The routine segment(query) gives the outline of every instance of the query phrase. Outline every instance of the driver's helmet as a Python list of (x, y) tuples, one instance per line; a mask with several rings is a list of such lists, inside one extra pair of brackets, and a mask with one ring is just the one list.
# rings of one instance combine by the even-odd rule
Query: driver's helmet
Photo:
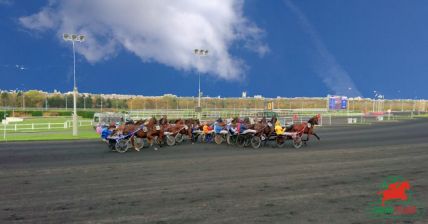
[(220, 123), (223, 122), (222, 118), (220, 116), (216, 121)]

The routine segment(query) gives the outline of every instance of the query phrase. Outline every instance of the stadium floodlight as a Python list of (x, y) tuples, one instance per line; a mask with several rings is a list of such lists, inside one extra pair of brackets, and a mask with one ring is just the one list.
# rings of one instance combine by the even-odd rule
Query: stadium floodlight
[[(194, 53), (197, 57), (206, 56), (208, 55), (208, 50), (204, 49), (194, 49)], [(198, 88), (198, 107), (200, 111), (201, 103), (201, 85), (200, 76), (200, 72), (198, 72), (199, 79)]]
[(70, 35), (68, 34), (63, 34), (63, 39), (66, 40), (70, 40)]
[(78, 135), (78, 131), (77, 102), (77, 93), (76, 76), (76, 72), (75, 47), (75, 42), (82, 42), (87, 38), (83, 35), (72, 34), (64, 33), (62, 38), (66, 41), (70, 41), (72, 42), (73, 50), (73, 77), (74, 81), (73, 94), (73, 103), (74, 107), (73, 118), (73, 136), (77, 136)]

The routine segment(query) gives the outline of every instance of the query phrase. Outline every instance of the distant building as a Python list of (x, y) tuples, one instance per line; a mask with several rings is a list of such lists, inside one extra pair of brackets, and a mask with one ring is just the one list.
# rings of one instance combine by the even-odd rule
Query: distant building
[(246, 98), (247, 97), (247, 93), (248, 92), (244, 91), (242, 93), (242, 98)]
[(257, 99), (263, 99), (263, 96), (261, 95), (254, 95), (254, 98)]
[(178, 95), (170, 94), (165, 94), (162, 96), (167, 97), (172, 97), (176, 98), (177, 96)]

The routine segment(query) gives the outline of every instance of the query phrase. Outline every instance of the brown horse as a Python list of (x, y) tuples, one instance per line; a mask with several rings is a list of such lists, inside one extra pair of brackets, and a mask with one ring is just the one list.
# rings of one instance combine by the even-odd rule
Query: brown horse
[(304, 122), (300, 124), (295, 124), (290, 127), (287, 131), (296, 132), (301, 132), (303, 129), (303, 134), (305, 134), (307, 135), (307, 139), (302, 141), (306, 142), (305, 143), (305, 145), (308, 140), (309, 142), (310, 135), (311, 135), (315, 136), (319, 141), (320, 139), (320, 138), (314, 131), (315, 124), (316, 125), (318, 125), (318, 122), (320, 118), (320, 116), (319, 114), (311, 118), (306, 122)]
[(257, 136), (261, 137), (262, 140), (263, 138), (265, 143), (266, 143), (271, 135), (275, 132), (274, 127), (275, 123), (277, 120), (277, 119), (274, 115), (269, 121), (264, 117), (258, 122), (255, 124), (254, 128), (257, 132), (256, 133)]
[[(135, 150), (139, 151), (138, 147), (135, 146), (135, 137), (140, 138), (146, 138), (150, 146), (154, 145), (153, 144), (153, 140), (156, 136), (157, 138), (157, 142), (156, 142), (159, 146), (159, 147), (163, 146), (161, 144), (164, 136), (163, 134), (163, 130), (158, 124), (158, 120), (157, 122), (156, 118), (153, 117), (145, 121), (141, 120), (137, 122), (133, 125), (129, 125), (129, 131), (136, 131), (131, 139), (131, 143)], [(125, 129), (124, 133), (127, 130)], [(154, 149), (157, 150), (157, 148)]]

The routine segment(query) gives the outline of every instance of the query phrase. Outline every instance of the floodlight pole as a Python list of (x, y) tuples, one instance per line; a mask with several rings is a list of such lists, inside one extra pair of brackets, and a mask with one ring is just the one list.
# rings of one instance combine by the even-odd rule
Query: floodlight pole
[[(198, 110), (201, 110), (201, 73), (202, 72), (198, 71)], [(208, 54), (208, 50), (202, 49), (194, 49), (194, 53), (196, 57), (200, 58), (200, 57), (209, 55)], [(199, 120), (201, 117), (201, 111), (199, 111)], [(201, 59), (198, 59), (198, 60), (199, 61)]]
[(198, 72), (198, 81), (199, 79), (198, 84), (198, 107), (201, 107), (201, 80), (200, 76), (201, 78), (200, 72)]
[(77, 136), (78, 134), (78, 127), (77, 106), (77, 91), (76, 80), (75, 71), (76, 73), (75, 64), (76, 64), (75, 57), (75, 44), (73, 39), (72, 43), (73, 47), (73, 77), (74, 81), (73, 96), (73, 136)]
[(73, 98), (73, 125), (73, 136), (77, 136), (78, 134), (78, 126), (77, 107), (77, 95), (78, 93), (76, 81), (76, 65), (75, 46), (75, 41), (82, 42), (84, 41), (85, 37), (86, 36), (71, 34), (73, 35), (67, 34), (63, 34), (63, 39), (66, 41), (70, 41), (72, 42), (73, 52)]

